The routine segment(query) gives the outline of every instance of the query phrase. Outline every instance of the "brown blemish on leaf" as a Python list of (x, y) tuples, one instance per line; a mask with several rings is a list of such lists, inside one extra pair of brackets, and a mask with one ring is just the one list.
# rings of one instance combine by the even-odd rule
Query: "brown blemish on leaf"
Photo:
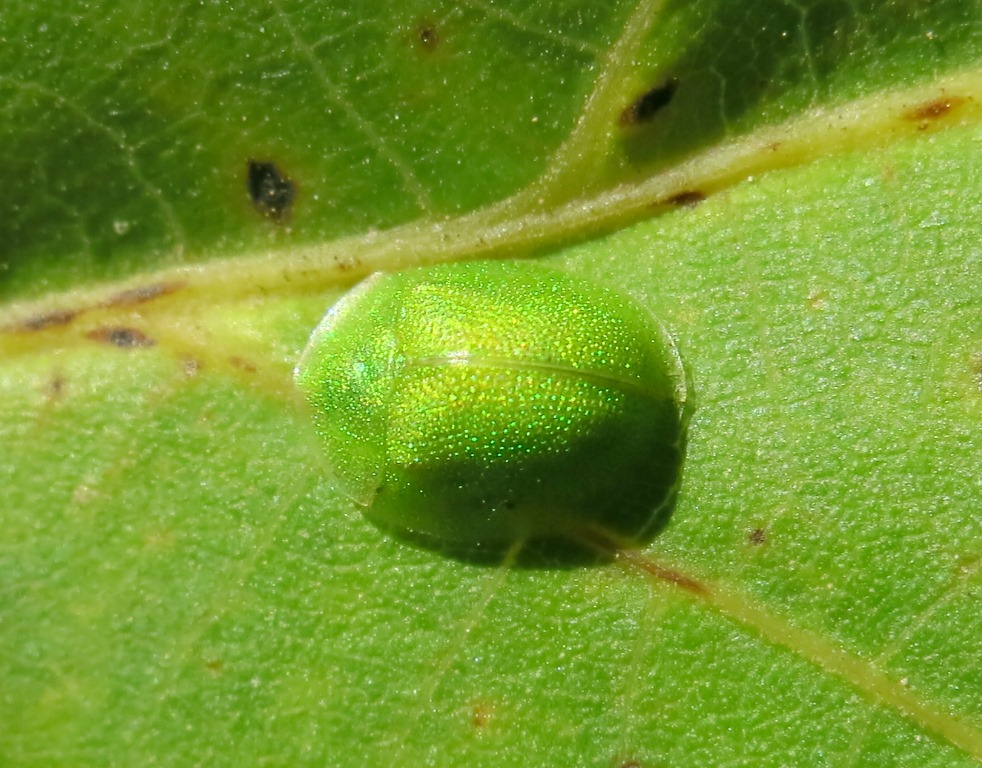
[(967, 100), (963, 97), (951, 96), (944, 96), (911, 108), (904, 115), (904, 119), (914, 122), (924, 122), (925, 124), (943, 117), (964, 104)]
[(188, 357), (183, 360), (183, 369), (186, 376), (191, 377), (195, 376), (202, 368), (202, 363), (196, 358), (192, 357)]
[(61, 373), (56, 373), (46, 387), (46, 395), (49, 400), (59, 400), (64, 394), (67, 383), (67, 381)]
[(167, 282), (148, 285), (122, 291), (110, 297), (102, 306), (109, 308), (116, 307), (125, 307), (145, 303), (181, 290), (186, 285), (181, 282)]
[(209, 659), (204, 661), (204, 666), (207, 671), (213, 675), (218, 676), (224, 671), (225, 665), (223, 661), (216, 659)]
[(676, 79), (671, 78), (662, 83), (655, 86), (639, 96), (621, 112), (618, 121), (621, 126), (639, 125), (650, 122), (664, 109), (670, 104), (677, 90), (679, 84)]
[(982, 556), (976, 553), (969, 553), (959, 556), (956, 560), (956, 564), (954, 576), (957, 581), (963, 580), (971, 577), (979, 569), (982, 564)]
[(706, 595), (709, 591), (705, 586), (693, 579), (675, 570), (662, 566), (640, 553), (630, 550), (620, 550), (618, 556), (641, 569), (644, 573), (656, 579), (668, 582), (685, 590), (698, 595)]
[(435, 24), (430, 21), (422, 21), (416, 25), (414, 32), (414, 37), (419, 47), (429, 53), (435, 51), (439, 46), (441, 42), (441, 37)]
[[(20, 333), (36, 332), (69, 325), (79, 317), (98, 308), (107, 309), (122, 308), (145, 303), (174, 293), (184, 288), (186, 284), (178, 281), (151, 284), (118, 292), (100, 303), (72, 309), (55, 310), (30, 317), (26, 320), (2, 330)], [(90, 338), (94, 338), (92, 334), (88, 334)]]
[(256, 365), (245, 359), (238, 356), (233, 356), (229, 358), (230, 365), (238, 369), (250, 373), (255, 373), (258, 369)]
[(685, 190), (667, 198), (666, 202), (679, 207), (691, 207), (700, 203), (706, 199), (707, 195), (699, 190)]
[(64, 377), (60, 374), (56, 374), (54, 378), (48, 383), (48, 397), (60, 397), (65, 390), (65, 385), (66, 383)]
[(157, 342), (138, 329), (126, 327), (112, 326), (104, 326), (88, 332), (85, 336), (91, 340), (103, 343), (107, 343), (122, 349), (143, 348), (154, 346)]
[(982, 393), (982, 351), (975, 353), (972, 357), (972, 361), (971, 363), (977, 387), (980, 393)]
[(749, 543), (756, 546), (760, 546), (766, 543), (768, 539), (766, 530), (760, 526), (752, 530), (748, 535), (748, 539)]
[(165, 552), (173, 549), (176, 541), (176, 538), (173, 532), (167, 529), (155, 529), (148, 532), (144, 537), (144, 549), (154, 552)]
[(23, 332), (34, 332), (44, 330), (52, 327), (68, 325), (81, 313), (77, 310), (56, 310), (29, 318), (14, 329)]
[(289, 219), (296, 194), (296, 184), (283, 173), (275, 163), (250, 159), (247, 164), (247, 190), (253, 206), (260, 214), (273, 221), (279, 223)]
[(361, 266), (361, 262), (360, 259), (347, 257), (343, 258), (339, 258), (335, 259), (335, 264), (339, 272), (347, 272)]
[(643, 763), (637, 758), (632, 755), (626, 749), (616, 754), (608, 763), (608, 768), (643, 768)]
[(827, 306), (827, 297), (824, 291), (816, 290), (808, 295), (806, 302), (809, 309), (817, 311), (824, 310)]
[(94, 488), (86, 484), (81, 484), (73, 490), (72, 499), (73, 503), (81, 506), (91, 503), (98, 499), (99, 495), (98, 491)]
[(483, 730), (489, 727), (496, 711), (492, 703), (485, 701), (475, 701), (471, 707), (470, 717), (472, 726), (478, 730)]

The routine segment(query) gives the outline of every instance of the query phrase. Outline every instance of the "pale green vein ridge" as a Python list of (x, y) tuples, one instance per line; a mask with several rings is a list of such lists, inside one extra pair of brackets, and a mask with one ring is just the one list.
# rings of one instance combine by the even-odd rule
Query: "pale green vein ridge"
[[(388, 737), (388, 743), (393, 751), (392, 760), (393, 765), (408, 765), (413, 763), (404, 754), (410, 741), (409, 735), (418, 720), (423, 717), (432, 706), (441, 685), (447, 676), (461, 648), (465, 647), (467, 638), (478, 625), (485, 614), (490, 603), (500, 591), (524, 544), (521, 540), (512, 545), (503, 556), (500, 566), (490, 570), (478, 598), (466, 615), (456, 623), (452, 639), (448, 641), (443, 652), (438, 659), (433, 674), (429, 675), (425, 686), (421, 691), (417, 702), (418, 710), (413, 717), (406, 717), (400, 724), (405, 727), (393, 728)], [(382, 737), (383, 743), (387, 739)]]
[(514, 207), (519, 210), (531, 206), (540, 208), (569, 198), (568, 190), (599, 176), (599, 171), (607, 161), (615, 139), (616, 117), (623, 107), (624, 83), (630, 81), (637, 67), (636, 58), (642, 44), (660, 19), (666, 0), (642, 0), (628, 19), (620, 37), (610, 49), (593, 89), (586, 101), (574, 130), (553, 156), (545, 173), (528, 188), (513, 198)]
[[(754, 632), (763, 639), (793, 652), (827, 673), (838, 676), (854, 687), (870, 700), (897, 712), (976, 759), (982, 760), (982, 732), (974, 725), (924, 699), (903, 680), (895, 680), (877, 666), (889, 653), (877, 660), (869, 660), (857, 656), (817, 633), (796, 626), (784, 618), (756, 604), (753, 598), (721, 582), (698, 582), (706, 586), (702, 592), (687, 592), (723, 616)], [(625, 551), (618, 554), (620, 561), (627, 567), (651, 577), (645, 556), (636, 552)], [(668, 584), (663, 579), (655, 577), (651, 580), (661, 590)]]
[(598, 56), (600, 49), (591, 42), (576, 38), (570, 35), (540, 26), (536, 24), (531, 24), (513, 12), (504, 9), (483, 0), (467, 0), (465, 6), (488, 18), (492, 18), (510, 25), (515, 29), (526, 34), (539, 36), (564, 46), (592, 56)]
[(132, 146), (121, 132), (94, 116), (75, 100), (36, 82), (19, 80), (8, 76), (0, 75), (0, 84), (8, 86), (24, 94), (30, 94), (50, 101), (60, 109), (70, 113), (77, 117), (81, 123), (89, 127), (96, 133), (106, 137), (118, 150), (133, 178), (158, 208), (169, 229), (175, 250), (179, 252), (184, 251), (187, 235), (171, 203), (166, 197), (162, 189), (151, 181), (139, 166), (136, 157), (138, 147)]
[(303, 56), (333, 102), (339, 107), (378, 152), (381, 157), (398, 173), (407, 189), (412, 195), (421, 213), (425, 214), (432, 209), (432, 200), (430, 194), (411, 168), (388, 144), (368, 120), (364, 118), (331, 79), (316, 53), (304, 39), (286, 12), (282, 10), (277, 0), (269, 0), (270, 4), (296, 48)]
[(982, 571), (982, 560), (978, 560), (973, 566), (962, 570), (953, 584), (948, 585), (936, 599), (902, 629), (881, 652), (876, 661), (880, 664), (885, 664), (905, 647), (906, 643), (917, 631), (925, 626), (940, 611), (969, 590), (973, 579)]

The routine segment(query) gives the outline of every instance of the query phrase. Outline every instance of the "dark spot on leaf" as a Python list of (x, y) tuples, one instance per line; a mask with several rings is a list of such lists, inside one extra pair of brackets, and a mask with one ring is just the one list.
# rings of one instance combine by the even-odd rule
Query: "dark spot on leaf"
[(702, 584), (684, 574), (659, 564), (642, 554), (632, 550), (621, 550), (617, 554), (626, 561), (638, 567), (646, 574), (656, 579), (668, 582), (695, 594), (704, 595), (710, 591)]
[(129, 349), (141, 347), (153, 347), (157, 342), (138, 329), (123, 327), (101, 327), (86, 333), (87, 338), (102, 343), (107, 343), (122, 349)]
[(174, 531), (168, 528), (153, 527), (145, 533), (143, 542), (145, 549), (154, 552), (159, 552), (172, 550), (176, 542)]
[(18, 330), (29, 332), (39, 331), (52, 327), (66, 325), (70, 323), (80, 314), (78, 310), (58, 310), (35, 316), (23, 322), (18, 328)]
[(480, 730), (487, 728), (490, 724), (494, 716), (494, 704), (484, 701), (477, 701), (472, 704), (471, 711), (471, 722), (474, 728)]
[(622, 751), (613, 757), (608, 763), (608, 768), (643, 768), (643, 763), (638, 759), (630, 755), (630, 752), (626, 755)]
[(973, 370), (977, 386), (980, 392), (982, 392), (982, 351), (973, 354), (972, 361)]
[(184, 359), (183, 363), (185, 376), (191, 377), (197, 374), (203, 366), (197, 358), (189, 357)]
[(808, 308), (817, 311), (823, 310), (827, 307), (828, 301), (825, 291), (820, 290), (812, 291), (807, 298), (807, 304)]
[(60, 374), (55, 374), (47, 386), (47, 395), (50, 400), (59, 400), (64, 393), (67, 382), (65, 378)]
[(184, 283), (178, 282), (157, 283), (126, 290), (113, 295), (105, 302), (104, 307), (122, 307), (145, 303), (177, 291), (184, 287)]
[(960, 581), (971, 577), (980, 567), (980, 554), (974, 553), (962, 554), (956, 560), (954, 578)]
[(668, 198), (666, 202), (679, 207), (691, 207), (696, 205), (706, 199), (706, 194), (697, 190), (685, 190), (674, 195)]
[(944, 116), (954, 109), (964, 104), (967, 99), (960, 97), (942, 97), (917, 106), (907, 111), (904, 116), (906, 120), (917, 122), (925, 121), (926, 122), (938, 119)]
[(257, 369), (256, 365), (247, 360), (238, 356), (233, 356), (228, 359), (232, 366), (249, 373), (255, 373)]
[(420, 47), (427, 52), (431, 52), (437, 49), (441, 41), (436, 25), (427, 21), (418, 23), (415, 32), (415, 37)]
[(260, 213), (273, 221), (280, 222), (289, 218), (296, 192), (296, 187), (293, 181), (283, 174), (273, 162), (248, 160), (247, 185), (249, 195), (255, 209)]
[(754, 529), (749, 533), (748, 538), (749, 543), (757, 546), (765, 544), (767, 541), (767, 534), (764, 528), (759, 527)]
[(222, 661), (217, 659), (209, 659), (204, 662), (204, 665), (207, 671), (215, 675), (221, 674), (224, 670), (226, 664)]
[(671, 102), (678, 88), (678, 80), (670, 79), (652, 88), (638, 97), (622, 111), (618, 122), (623, 126), (636, 125), (650, 122)]

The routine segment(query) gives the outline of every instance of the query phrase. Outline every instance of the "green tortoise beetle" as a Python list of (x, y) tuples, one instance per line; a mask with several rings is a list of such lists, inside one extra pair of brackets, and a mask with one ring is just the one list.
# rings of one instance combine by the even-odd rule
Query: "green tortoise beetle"
[(619, 546), (638, 546), (654, 534), (673, 505), (683, 462), (687, 407), (687, 379), (673, 340), (643, 306), (616, 292), (583, 279), (533, 263), (518, 261), (476, 261), (373, 274), (334, 304), (312, 334), (295, 371), (295, 383), (312, 406), (315, 423), (342, 488), (362, 506), (365, 516), (385, 530), (450, 549), (500, 550), (531, 539), (601, 540)]

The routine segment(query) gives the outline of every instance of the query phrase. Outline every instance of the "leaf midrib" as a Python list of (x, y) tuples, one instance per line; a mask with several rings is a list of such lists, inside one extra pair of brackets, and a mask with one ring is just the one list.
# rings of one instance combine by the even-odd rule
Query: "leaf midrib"
[[(19, 346), (10, 341), (30, 319), (60, 310), (113, 317), (114, 308), (105, 306), (108, 297), (150, 285), (167, 284), (181, 285), (180, 293), (141, 307), (144, 316), (233, 301), (258, 295), (310, 295), (351, 282), (374, 271), (392, 271), (412, 266), (465, 259), (524, 256), (598, 235), (677, 208), (682, 195), (696, 192), (707, 197), (769, 172), (809, 165), (819, 158), (890, 147), (898, 142), (921, 139), (946, 128), (978, 124), (982, 119), (982, 66), (976, 66), (934, 81), (886, 93), (875, 94), (834, 107), (820, 108), (781, 124), (723, 143), (638, 183), (622, 184), (588, 198), (575, 198), (542, 207), (551, 189), (562, 188), (565, 176), (561, 152), (536, 184), (496, 204), (445, 221), (421, 221), (285, 252), (261, 252), (216, 260), (197, 266), (166, 269), (150, 274), (0, 307), (0, 351), (16, 354)], [(49, 333), (57, 335), (63, 328), (40, 331), (32, 337), (31, 350)], [(917, 117), (934, 105), (944, 105), (933, 115)]]

